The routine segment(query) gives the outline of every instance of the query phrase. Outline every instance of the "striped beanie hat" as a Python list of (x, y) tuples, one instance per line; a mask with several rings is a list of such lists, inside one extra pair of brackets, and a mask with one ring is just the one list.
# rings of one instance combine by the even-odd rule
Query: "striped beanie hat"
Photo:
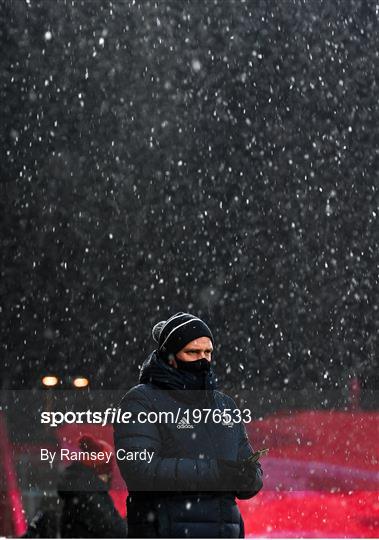
[(214, 338), (207, 324), (199, 318), (191, 314), (182, 312), (178, 312), (166, 321), (160, 321), (153, 327), (152, 332), (153, 339), (158, 343), (158, 352), (175, 354), (181, 350), (186, 344), (200, 337), (209, 337), (214, 344)]

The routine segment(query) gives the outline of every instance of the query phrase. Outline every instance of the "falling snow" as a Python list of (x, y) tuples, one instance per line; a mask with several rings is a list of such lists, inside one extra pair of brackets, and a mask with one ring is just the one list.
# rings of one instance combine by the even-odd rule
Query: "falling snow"
[(288, 407), (347, 408), (356, 390), (363, 407), (371, 408), (378, 383), (379, 290), (378, 275), (379, 230), (378, 225), (378, 58), (379, 42), (377, 2), (345, 0), (273, 2), (208, 1), (199, 6), (170, 0), (164, 3), (132, 1), (106, 2), (19, 0), (2, 6), (0, 89), (2, 102), (0, 210), (1, 218), (1, 371), (3, 388), (38, 389), (42, 375), (56, 373), (65, 388), (73, 376), (87, 376), (93, 388), (121, 390), (136, 381), (140, 364), (155, 345), (149, 340), (152, 324), (179, 310), (193, 312), (207, 320), (215, 335), (214, 364), (220, 386), (237, 399), (254, 404), (254, 418)]

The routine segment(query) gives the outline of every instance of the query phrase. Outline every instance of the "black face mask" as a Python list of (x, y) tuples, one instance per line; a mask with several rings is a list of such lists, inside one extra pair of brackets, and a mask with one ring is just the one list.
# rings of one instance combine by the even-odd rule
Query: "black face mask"
[(210, 370), (210, 361), (204, 358), (194, 361), (185, 361), (175, 358), (178, 368), (178, 369), (189, 372), (194, 373), (208, 373)]

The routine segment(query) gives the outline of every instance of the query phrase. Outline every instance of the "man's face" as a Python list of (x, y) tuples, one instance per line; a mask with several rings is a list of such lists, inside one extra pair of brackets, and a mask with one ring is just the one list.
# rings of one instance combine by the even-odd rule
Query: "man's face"
[(191, 362), (204, 358), (210, 362), (213, 350), (212, 341), (207, 337), (201, 337), (192, 341), (187, 344), (176, 354), (176, 358), (180, 360)]

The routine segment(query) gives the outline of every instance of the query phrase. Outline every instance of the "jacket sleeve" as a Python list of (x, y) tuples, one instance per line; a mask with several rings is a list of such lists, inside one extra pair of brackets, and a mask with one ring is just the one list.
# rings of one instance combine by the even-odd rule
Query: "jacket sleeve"
[[(262, 489), (263, 485), (263, 472), (261, 466), (259, 462), (256, 462), (257, 468), (256, 466), (255, 474), (252, 479), (251, 490), (247, 491), (240, 491), (236, 492), (236, 497), (240, 499), (248, 499), (254, 496)], [(237, 461), (246, 460), (253, 454), (253, 450), (248, 438), (246, 428), (243, 422), (239, 423), (240, 434), (239, 432), (239, 439), (238, 456)]]
[[(114, 440), (118, 465), (129, 491), (210, 491), (217, 488), (219, 477), (217, 460), (208, 458), (200, 459), (169, 457), (162, 457), (162, 450), (165, 444), (159, 429), (159, 424), (139, 421), (137, 415), (142, 412), (147, 413), (153, 409), (145, 393), (137, 387), (127, 393), (120, 405), (122, 412), (129, 411), (132, 415), (128, 423), (120, 423), (114, 424)], [(126, 460), (122, 459), (125, 452), (145, 449), (154, 452), (151, 462), (140, 460)]]

